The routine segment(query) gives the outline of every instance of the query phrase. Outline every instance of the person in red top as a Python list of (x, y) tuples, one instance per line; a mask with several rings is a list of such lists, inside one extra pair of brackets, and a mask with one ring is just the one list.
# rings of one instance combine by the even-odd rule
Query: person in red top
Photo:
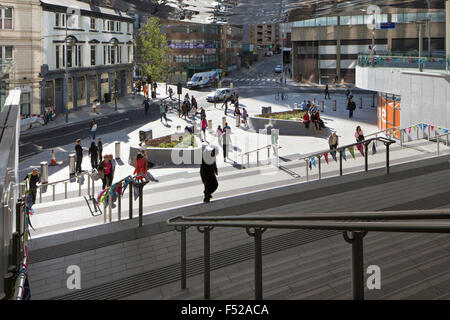
[(303, 123), (305, 126), (305, 128), (309, 128), (310, 120), (309, 114), (310, 113), (306, 112), (303, 117)]
[(135, 169), (132, 175), (136, 175), (138, 180), (144, 179), (148, 181), (152, 181), (157, 182), (159, 181), (153, 177), (148, 171), (149, 167), (147, 158), (142, 155), (142, 153), (138, 153), (136, 157), (135, 164)]

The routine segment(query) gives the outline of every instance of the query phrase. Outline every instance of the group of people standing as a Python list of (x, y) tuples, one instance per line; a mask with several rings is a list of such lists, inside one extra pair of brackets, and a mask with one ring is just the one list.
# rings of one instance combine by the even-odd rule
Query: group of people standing
[(305, 128), (309, 128), (311, 121), (314, 125), (316, 130), (322, 131), (321, 130), (326, 127), (325, 126), (323, 121), (320, 117), (320, 113), (318, 109), (317, 105), (313, 104), (309, 101), (304, 100), (301, 105), (300, 108), (306, 112), (303, 117), (303, 123), (305, 126)]
[[(339, 143), (339, 137), (335, 131), (333, 131), (328, 140), (330, 150), (334, 155)], [(363, 131), (360, 126), (357, 126), (354, 135), (356, 142), (361, 142), (365, 140), (364, 134)], [(364, 155), (364, 152), (362, 144), (357, 144), (357, 149), (362, 153), (360, 154)]]

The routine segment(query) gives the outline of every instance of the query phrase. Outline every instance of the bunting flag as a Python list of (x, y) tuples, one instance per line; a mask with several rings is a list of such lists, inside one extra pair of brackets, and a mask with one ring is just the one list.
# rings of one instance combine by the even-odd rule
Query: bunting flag
[(427, 125), (425, 123), (423, 126), (424, 131), (427, 127)]
[(418, 126), (414, 125), (412, 126), (415, 131), (417, 131), (417, 127)]
[(376, 154), (377, 150), (376, 152), (376, 147), (375, 142), (373, 142), (372, 149), (372, 153), (373, 155)]
[(418, 125), (419, 129), (423, 130), (423, 126), (424, 125), (420, 124)]
[(312, 162), (310, 159), (309, 164), (309, 169), (312, 170)]
[(430, 127), (432, 132), (433, 130), (434, 132), (434, 126), (432, 125)]
[(337, 162), (337, 160), (336, 151), (331, 151), (330, 153), (333, 159)]
[(441, 127), (439, 126), (436, 127), (438, 128), (436, 129), (441, 130)]
[(329, 162), (328, 157), (328, 153), (324, 153), (323, 155), (325, 160), (328, 165)]
[(357, 148), (364, 158), (364, 149), (363, 144), (359, 144), (358, 143)]
[(346, 161), (345, 149), (343, 150), (341, 150), (340, 153), (341, 158), (342, 158)]
[(448, 130), (447, 129), (443, 129), (444, 134), (447, 134), (448, 132)]
[(311, 161), (313, 166), (316, 167), (316, 161), (315, 157), (312, 157)]
[(407, 127), (408, 133), (409, 135), (411, 132), (411, 127), (409, 127), (408, 129)]
[(355, 159), (354, 148), (355, 147), (352, 146), (348, 147), (348, 149), (353, 158), (354, 159)]

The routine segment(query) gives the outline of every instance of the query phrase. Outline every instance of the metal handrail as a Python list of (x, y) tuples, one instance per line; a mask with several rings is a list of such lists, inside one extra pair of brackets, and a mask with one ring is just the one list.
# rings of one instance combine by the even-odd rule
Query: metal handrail
[(26, 278), (27, 278), (26, 274), (27, 270), (27, 256), (24, 256), (21, 266), (19, 269), (19, 273), (15, 282), (13, 295), (12, 300), (22, 300), (23, 298), (24, 293), (25, 289), (24, 290), (25, 282)]
[[(248, 235), (254, 237), (255, 247), (254, 261), (255, 265), (255, 299), (260, 301), (263, 297), (262, 280), (263, 276), (262, 269), (262, 233), (270, 228), (279, 229), (329, 230), (342, 231), (345, 241), (352, 244), (352, 290), (354, 299), (364, 299), (363, 237), (370, 231), (383, 232), (434, 233), (450, 233), (450, 222), (435, 221), (431, 222), (422, 220), (450, 219), (450, 209), (435, 209), (431, 210), (397, 211), (346, 213), (329, 213), (307, 214), (291, 216), (216, 216), (190, 217), (178, 216), (167, 220), (167, 224), (176, 228), (181, 234), (181, 289), (186, 289), (187, 273), (186, 229), (190, 227), (197, 227), (198, 231), (204, 234), (204, 299), (210, 299), (210, 231), (216, 227), (245, 228)], [(348, 221), (353, 219), (366, 220), (381, 219), (389, 221)], [(391, 220), (416, 220), (414, 221), (393, 221)]]
[[(243, 157), (246, 156), (247, 156), (247, 168), (251, 167), (250, 166), (250, 154), (252, 153), (256, 153), (257, 155), (257, 166), (259, 166), (259, 151), (266, 149), (267, 149), (267, 153), (268, 157), (267, 158), (269, 162), (270, 156), (270, 149), (275, 146), (271, 144), (254, 150), (243, 153), (242, 152), (239, 156), (241, 157), (241, 167), (244, 168), (245, 168), (243, 164), (244, 162)], [(278, 150), (279, 149), (282, 147), (278, 146)]]
[(366, 139), (362, 141), (340, 147), (333, 150), (328, 149), (320, 152), (315, 152), (299, 158), (298, 160), (306, 160), (306, 180), (309, 181), (309, 177), (308, 164), (311, 159), (315, 157), (318, 158), (319, 179), (323, 178), (322, 177), (321, 166), (321, 157), (326, 153), (335, 152), (339, 152), (339, 156), (340, 154), (339, 160), (340, 176), (344, 175), (343, 174), (343, 167), (342, 156), (341, 151), (345, 150), (345, 149), (359, 145), (364, 145), (365, 149), (364, 157), (365, 159), (365, 172), (369, 171), (368, 170), (368, 146), (371, 142), (376, 141), (380, 141), (384, 143), (386, 147), (386, 173), (389, 174), (389, 148), (390, 144), (397, 142), (394, 140), (383, 137), (376, 137), (374, 138)]

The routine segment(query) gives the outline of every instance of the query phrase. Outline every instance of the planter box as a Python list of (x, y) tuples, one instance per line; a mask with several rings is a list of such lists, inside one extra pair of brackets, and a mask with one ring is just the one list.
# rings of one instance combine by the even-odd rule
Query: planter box
[(198, 147), (194, 148), (161, 148), (145, 146), (130, 146), (129, 159), (128, 163), (132, 166), (134, 166), (136, 156), (141, 149), (145, 149), (147, 154), (148, 159), (155, 165), (169, 166), (192, 165), (200, 165), (202, 158), (202, 150), (203, 150), (201, 142), (196, 136), (195, 140)]
[(305, 126), (302, 121), (286, 120), (281, 120), (264, 118), (256, 117), (249, 117), (248, 120), (249, 127), (257, 132), (260, 130), (267, 129), (269, 135), (272, 128), (273, 129), (278, 129), (280, 135), (310, 136), (314, 136), (317, 133), (321, 133), (327, 130), (317, 131), (311, 122), (309, 128), (305, 128)]

